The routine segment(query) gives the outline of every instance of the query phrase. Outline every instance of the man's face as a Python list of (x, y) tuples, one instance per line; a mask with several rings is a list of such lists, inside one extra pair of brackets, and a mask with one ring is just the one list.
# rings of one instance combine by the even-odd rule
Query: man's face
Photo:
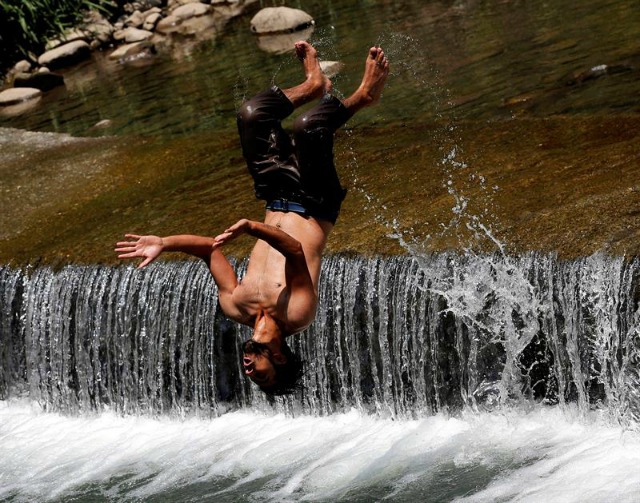
[(275, 368), (270, 359), (272, 355), (266, 345), (250, 339), (244, 343), (243, 350), (243, 361), (244, 373), (255, 383), (261, 387), (269, 387), (275, 384), (276, 375)]

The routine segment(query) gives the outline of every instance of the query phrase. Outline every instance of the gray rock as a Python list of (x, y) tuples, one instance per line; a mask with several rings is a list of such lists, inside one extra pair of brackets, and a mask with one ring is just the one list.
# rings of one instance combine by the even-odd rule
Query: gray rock
[(140, 11), (136, 10), (136, 11), (124, 20), (124, 25), (128, 27), (139, 28), (143, 25), (145, 19), (143, 15)]
[(181, 22), (177, 28), (177, 32), (183, 35), (187, 35), (196, 36), (198, 39), (203, 40), (215, 37), (218, 30), (219, 19), (214, 16), (208, 15), (204, 15), (187, 19)]
[(264, 34), (257, 37), (257, 44), (260, 49), (266, 52), (277, 54), (290, 53), (293, 49), (295, 43), (299, 40), (306, 40), (310, 38), (314, 30), (313, 25), (300, 31), (293, 33)]
[(17, 73), (24, 72), (28, 72), (31, 70), (32, 66), (31, 62), (27, 60), (22, 60), (17, 63), (13, 66), (13, 71)]
[(123, 45), (119, 47), (109, 55), (109, 58), (113, 60), (129, 60), (142, 57), (145, 57), (155, 53), (155, 46), (147, 40)]
[(159, 21), (156, 25), (156, 31), (163, 34), (167, 34), (172, 32), (177, 31), (179, 25), (181, 21), (179, 18), (173, 15), (169, 15)]
[(304, 11), (287, 7), (270, 7), (260, 10), (251, 20), (251, 30), (255, 33), (262, 34), (292, 32), (304, 29), (312, 25), (314, 21), (312, 17)]
[(150, 15), (155, 14), (161, 14), (162, 12), (162, 10), (161, 9), (157, 7), (153, 7), (153, 8), (147, 10), (142, 13), (143, 18), (147, 19)]
[(15, 76), (14, 83), (14, 88), (34, 88), (43, 91), (47, 91), (56, 87), (64, 84), (64, 79), (62, 75), (50, 72), (38, 72), (33, 74), (25, 73), (19, 73)]
[(43, 94), (41, 90), (33, 88), (12, 88), (0, 92), (0, 107), (9, 106), (18, 104), (27, 101), (37, 99)]
[(53, 69), (69, 66), (88, 58), (91, 52), (89, 44), (85, 41), (77, 40), (78, 41), (71, 42), (46, 52), (38, 58), (38, 63), (43, 66), (47, 66)]
[(47, 51), (54, 49), (63, 45), (67, 43), (79, 40), (88, 41), (91, 35), (81, 28), (74, 28), (64, 32), (59, 38), (52, 39), (48, 41), (45, 47)]
[(106, 44), (111, 41), (111, 38), (115, 30), (115, 29), (107, 20), (102, 20), (102, 21), (90, 23), (84, 26), (84, 30), (89, 33), (93, 40), (94, 41), (98, 41), (102, 45)]
[(201, 3), (200, 0), (168, 0), (168, 2), (167, 6), (169, 10), (170, 11), (171, 11), (180, 6), (192, 3)]
[(158, 23), (162, 17), (163, 16), (159, 13), (152, 13), (147, 16), (143, 25), (143, 29), (150, 31), (152, 31)]
[(127, 43), (132, 43), (150, 39), (154, 35), (151, 31), (130, 27), (123, 30), (124, 34), (124, 41)]
[(337, 61), (320, 61), (320, 66), (323, 72), (327, 77), (331, 78), (338, 74), (344, 67), (344, 63)]
[(197, 17), (203, 16), (211, 10), (211, 6), (196, 2), (180, 6), (173, 10), (170, 15), (160, 20), (156, 26), (156, 31), (157, 31), (163, 34), (167, 34), (181, 30), (180, 25), (186, 21), (191, 20)]
[(203, 15), (210, 11), (210, 6), (208, 5), (197, 2), (182, 5), (171, 12), (171, 15), (176, 17), (181, 20), (183, 20), (198, 16)]
[(114, 32), (113, 35), (112, 34), (114, 40), (120, 42), (125, 40), (126, 35), (124, 27), (123, 29), (119, 29)]

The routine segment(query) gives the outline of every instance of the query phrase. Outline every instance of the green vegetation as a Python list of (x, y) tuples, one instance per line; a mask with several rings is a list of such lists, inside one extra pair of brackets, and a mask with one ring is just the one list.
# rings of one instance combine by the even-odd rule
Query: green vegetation
[(111, 0), (0, 0), (0, 75), (21, 58), (32, 59), (36, 55), (42, 52), (48, 39), (60, 34), (65, 30), (77, 24), (82, 18), (83, 12), (93, 8), (106, 13), (113, 12), (118, 3)]

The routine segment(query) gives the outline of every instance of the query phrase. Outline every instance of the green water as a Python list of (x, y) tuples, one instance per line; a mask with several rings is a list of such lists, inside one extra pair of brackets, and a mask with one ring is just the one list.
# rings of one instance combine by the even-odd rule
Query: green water
[[(425, 251), (477, 248), (495, 251), (496, 239), (511, 253), (538, 250), (572, 258), (602, 251), (619, 255), (640, 254), (640, 227), (636, 222), (640, 199), (640, 130), (639, 71), (640, 5), (636, 0), (588, 0), (568, 4), (559, 0), (422, 2), (345, 0), (289, 3), (314, 15), (316, 26), (311, 38), (322, 59), (343, 61), (345, 69), (332, 80), (337, 95), (348, 95), (360, 82), (364, 58), (370, 45), (381, 43), (390, 58), (393, 69), (379, 105), (360, 111), (336, 137), (336, 159), (343, 185), (350, 190), (337, 226), (327, 250), (380, 254), (407, 252), (399, 233)], [(221, 32), (200, 44), (184, 38), (151, 58), (125, 64), (109, 61), (107, 52), (94, 54), (92, 60), (64, 71), (66, 85), (49, 92), (28, 112), (12, 116), (0, 110), (0, 127), (104, 138), (63, 141), (58, 136), (25, 136), (15, 130), (0, 130), (0, 261), (34, 262), (41, 259), (74, 262), (114, 261), (111, 245), (125, 232), (215, 234), (240, 217), (262, 219), (263, 205), (255, 200), (237, 140), (234, 112), (244, 97), (275, 83), (286, 87), (301, 81), (300, 66), (291, 53), (275, 55), (260, 50), (248, 23), (261, 2), (256, 2), (242, 15), (231, 20)], [(248, 240), (227, 251), (243, 256), (251, 248)], [(112, 122), (105, 128), (92, 127), (104, 118)]]
[[(322, 59), (343, 61), (347, 68), (334, 81), (337, 93), (348, 94), (359, 83), (363, 58), (368, 47), (379, 42), (387, 51), (394, 66), (384, 98), (384, 121), (421, 119), (443, 115), (463, 119), (489, 119), (557, 114), (602, 114), (637, 113), (640, 109), (637, 94), (640, 77), (637, 41), (640, 36), (640, 5), (636, 0), (526, 1), (365, 1), (343, 0), (339, 1), (298, 1), (288, 6), (302, 8), (316, 18), (316, 27), (311, 40), (318, 46)], [(0, 117), (0, 126), (70, 133), (76, 135), (184, 134), (233, 129), (235, 109), (244, 96), (275, 82), (285, 86), (297, 83), (301, 76), (298, 64), (290, 55), (272, 55), (257, 49), (257, 38), (249, 31), (249, 20), (259, 7), (259, 2), (249, 8), (245, 14), (230, 21), (218, 36), (194, 46), (186, 41), (146, 61), (123, 65), (107, 60), (108, 52), (95, 54), (92, 60), (65, 71), (66, 86), (48, 93), (35, 109), (18, 117)], [(103, 130), (91, 130), (91, 126), (104, 119), (112, 120), (112, 126)], [(377, 111), (367, 111), (358, 117), (361, 122), (379, 119)], [(588, 71), (607, 64), (607, 70)]]

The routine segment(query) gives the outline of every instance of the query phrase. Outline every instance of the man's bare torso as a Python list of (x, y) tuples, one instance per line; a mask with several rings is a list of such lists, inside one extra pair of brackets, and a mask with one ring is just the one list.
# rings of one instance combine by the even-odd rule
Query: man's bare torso
[(287, 276), (286, 261), (285, 256), (259, 238), (250, 256), (248, 268), (244, 276), (233, 293), (233, 302), (241, 313), (242, 319), (237, 320), (251, 326), (258, 312), (265, 311), (280, 322), (287, 333), (295, 333), (307, 327), (315, 314), (317, 299), (317, 291), (322, 255), (328, 236), (333, 226), (330, 222), (317, 220), (313, 218), (306, 218), (292, 212), (267, 211), (264, 223), (280, 229), (301, 243), (304, 251), (305, 259), (313, 287), (313, 294), (306, 297), (306, 302), (297, 302), (293, 307), (290, 302), (290, 280)]

